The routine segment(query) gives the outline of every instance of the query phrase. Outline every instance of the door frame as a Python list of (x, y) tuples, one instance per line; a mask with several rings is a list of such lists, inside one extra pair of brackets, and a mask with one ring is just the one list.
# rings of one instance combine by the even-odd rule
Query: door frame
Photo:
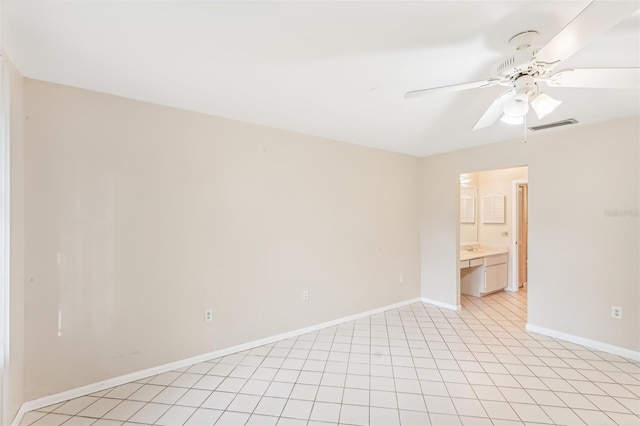
[(518, 279), (518, 249), (517, 245), (518, 215), (517, 196), (518, 186), (522, 184), (528, 184), (528, 179), (518, 179), (512, 181), (511, 214), (511, 220), (512, 224), (510, 250), (511, 255), (510, 258), (510, 275), (509, 284), (506, 290), (513, 292), (519, 292)]
[(9, 396), (9, 376), (8, 372), (10, 351), (9, 342), (10, 300), (10, 181), (10, 155), (9, 132), (9, 99), (7, 75), (2, 58), (0, 58), (0, 424), (10, 424), (10, 417), (8, 400)]

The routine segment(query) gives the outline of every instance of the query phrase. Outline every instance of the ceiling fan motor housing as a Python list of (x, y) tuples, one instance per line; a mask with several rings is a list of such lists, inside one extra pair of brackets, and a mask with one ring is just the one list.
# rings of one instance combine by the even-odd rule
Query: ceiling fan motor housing
[(499, 74), (509, 78), (517, 77), (518, 75), (525, 74), (540, 75), (544, 69), (544, 67), (533, 60), (538, 50), (533, 48), (529, 48), (517, 51), (507, 59), (500, 63), (497, 69)]
[(518, 101), (528, 102), (531, 98), (531, 97), (537, 93), (537, 85), (534, 77), (528, 74), (525, 74), (518, 77), (514, 82), (515, 93), (514, 98)]
[(499, 64), (497, 70), (499, 74), (509, 79), (513, 83), (523, 75), (530, 75), (534, 77), (539, 77), (547, 74), (550, 70), (549, 64), (540, 63), (534, 59), (540, 49), (534, 46), (538, 35), (538, 31), (530, 30), (515, 35), (509, 40), (509, 44), (514, 50), (513, 54)]

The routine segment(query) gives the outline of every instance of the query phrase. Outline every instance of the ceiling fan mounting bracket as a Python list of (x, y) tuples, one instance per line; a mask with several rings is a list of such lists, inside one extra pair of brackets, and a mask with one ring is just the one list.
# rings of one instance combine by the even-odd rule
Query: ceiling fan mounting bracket
[(516, 51), (525, 50), (532, 48), (538, 36), (538, 32), (534, 30), (529, 30), (517, 34), (512, 37), (507, 43)]
[(539, 50), (534, 44), (539, 33), (533, 29), (525, 32), (518, 33), (509, 40), (509, 44), (515, 51), (512, 55), (498, 65), (497, 72), (501, 75), (508, 78), (512, 83), (523, 75), (530, 75), (536, 77), (540, 77), (549, 73), (554, 64), (549, 64), (535, 60), (535, 56)]

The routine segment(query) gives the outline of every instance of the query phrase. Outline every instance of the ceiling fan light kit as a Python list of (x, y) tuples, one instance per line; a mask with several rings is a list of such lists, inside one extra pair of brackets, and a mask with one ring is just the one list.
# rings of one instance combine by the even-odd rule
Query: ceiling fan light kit
[(527, 100), (515, 97), (506, 103), (503, 108), (504, 115), (511, 117), (523, 117), (528, 113), (529, 109), (529, 104)]
[(504, 114), (500, 119), (503, 123), (513, 125), (521, 125), (525, 122), (523, 116), (510, 116), (506, 114)]
[(521, 124), (525, 121), (531, 105), (539, 119), (543, 119), (553, 112), (562, 102), (540, 91), (540, 82), (555, 87), (636, 89), (640, 88), (640, 68), (585, 68), (554, 71), (557, 65), (584, 47), (590, 39), (606, 31), (628, 16), (640, 9), (640, 2), (630, 1), (609, 2), (601, 1), (592, 1), (543, 47), (537, 48), (535, 44), (539, 34), (534, 30), (524, 31), (513, 36), (508, 43), (515, 52), (497, 66), (497, 76), (484, 80), (460, 84), (456, 84), (407, 92), (404, 98), (413, 98), (438, 92), (448, 92), (501, 85), (510, 88), (494, 100), (473, 128), (473, 131), (491, 126), (499, 119), (507, 124)]
[(540, 93), (532, 99), (530, 103), (532, 107), (536, 113), (539, 119), (542, 119), (555, 110), (555, 109), (563, 102), (552, 98), (544, 93)]

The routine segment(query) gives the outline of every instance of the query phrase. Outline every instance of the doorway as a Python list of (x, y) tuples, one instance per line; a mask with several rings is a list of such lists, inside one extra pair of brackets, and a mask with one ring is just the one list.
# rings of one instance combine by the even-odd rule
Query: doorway
[[(504, 169), (496, 169), (459, 174), (459, 225), (458, 288), (459, 294), (484, 296), (495, 291), (505, 290), (513, 292), (528, 284), (528, 188), (528, 166), (520, 166)], [(473, 283), (468, 279), (469, 273), (475, 273), (480, 276), (473, 275)], [(492, 273), (500, 269), (500, 274)]]
[(528, 183), (517, 184), (517, 229), (516, 234), (517, 256), (517, 277), (518, 289), (527, 286), (528, 260)]

